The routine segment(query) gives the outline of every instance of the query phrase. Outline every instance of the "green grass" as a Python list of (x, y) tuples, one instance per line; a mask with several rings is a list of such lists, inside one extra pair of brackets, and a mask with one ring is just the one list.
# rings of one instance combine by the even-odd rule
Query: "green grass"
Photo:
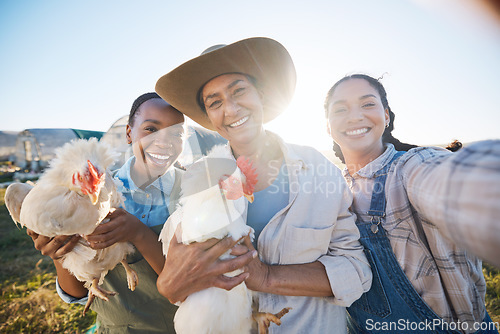
[(485, 276), (487, 286), (486, 299), (486, 306), (489, 313), (491, 317), (494, 322), (500, 323), (500, 269), (485, 263), (483, 265), (483, 272)]
[(95, 312), (89, 311), (86, 316), (82, 316), (83, 306), (75, 304), (67, 304), (61, 301), (55, 290), (56, 273), (51, 259), (40, 254), (34, 247), (31, 238), (26, 234), (25, 229), (18, 228), (10, 217), (3, 201), (5, 189), (0, 189), (0, 255), (2, 266), (0, 273), (0, 333), (84, 333), (95, 321)]

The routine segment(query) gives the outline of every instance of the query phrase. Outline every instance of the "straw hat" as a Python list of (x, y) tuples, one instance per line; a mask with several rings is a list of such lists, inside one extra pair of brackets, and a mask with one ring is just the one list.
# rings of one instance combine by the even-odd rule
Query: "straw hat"
[(213, 126), (206, 113), (198, 103), (202, 87), (213, 78), (223, 74), (232, 73), (240, 73), (249, 75), (256, 79), (258, 85), (264, 94), (264, 122), (268, 122), (278, 116), (288, 105), (294, 93), (296, 80), (296, 75), (293, 62), (287, 50), (279, 43), (272, 39), (259, 37), (246, 39), (227, 45), (216, 45), (207, 49), (199, 56), (186, 62), (160, 78), (156, 84), (155, 90), (164, 100), (199, 124), (208, 129), (214, 130)]

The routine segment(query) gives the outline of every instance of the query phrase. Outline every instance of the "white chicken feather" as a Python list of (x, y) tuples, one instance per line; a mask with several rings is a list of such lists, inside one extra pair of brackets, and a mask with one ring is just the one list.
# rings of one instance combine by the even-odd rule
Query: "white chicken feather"
[[(245, 178), (226, 148), (222, 146), (217, 146), (208, 155), (189, 167), (183, 177), (182, 184), (182, 195), (179, 201), (179, 208), (170, 216), (159, 237), (163, 244), (163, 253), (167, 255), (169, 243), (180, 222), (182, 231), (181, 241), (186, 244), (193, 242), (202, 242), (212, 238), (221, 239), (228, 235), (237, 240), (253, 231), (246, 223), (246, 200), (243, 196), (235, 200), (229, 200), (223, 195), (218, 181), (226, 175), (240, 180)], [(213, 287), (192, 294), (179, 306), (174, 319), (176, 333), (249, 333), (252, 325), (252, 294), (243, 283), (229, 291)], [(231, 257), (228, 252), (220, 257), (223, 259)], [(238, 270), (228, 275), (233, 276), (242, 272)]]
[[(116, 156), (109, 147), (93, 138), (86, 140), (81, 139), (72, 141), (56, 151), (56, 157), (51, 161), (50, 166), (31, 190), (25, 184), (13, 184), (8, 187), (5, 196), (7, 206), (13, 220), (41, 235), (49, 237), (78, 234), (83, 235), (91, 234), (113, 208), (119, 207), (123, 202), (123, 197), (118, 191), (108, 167), (112, 165)], [(87, 311), (95, 296), (107, 300), (107, 296), (115, 293), (98, 288), (108, 271), (112, 269), (120, 262), (125, 266), (129, 288), (133, 291), (138, 281), (137, 275), (128, 265), (124, 258), (135, 250), (132, 244), (120, 242), (101, 250), (93, 250), (82, 237), (74, 249), (61, 258), (62, 266), (68, 270), (89, 289), (89, 300), (83, 312)]]
[[(221, 239), (229, 235), (235, 240), (250, 234), (253, 240), (253, 229), (246, 224), (247, 200), (253, 201), (253, 188), (257, 181), (257, 176), (249, 161), (241, 157), (236, 162), (226, 146), (217, 146), (208, 155), (189, 167), (182, 179), (182, 193), (177, 210), (169, 217), (160, 234), (160, 239), (163, 245), (163, 252), (167, 256), (169, 244), (179, 224), (181, 224), (181, 236), (177, 236), (182, 243), (202, 242), (212, 238)], [(229, 291), (214, 287), (199, 291), (190, 295), (180, 305), (174, 317), (175, 330), (178, 334), (205, 333), (249, 333), (253, 327), (252, 312), (252, 293), (243, 282)], [(278, 314), (260, 313), (253, 315), (259, 323), (259, 331), (263, 327), (267, 330), (269, 320), (279, 324), (280, 319), (289, 309), (284, 309)], [(228, 251), (219, 258), (226, 259), (233, 257)], [(240, 274), (240, 269), (225, 275), (232, 276)]]

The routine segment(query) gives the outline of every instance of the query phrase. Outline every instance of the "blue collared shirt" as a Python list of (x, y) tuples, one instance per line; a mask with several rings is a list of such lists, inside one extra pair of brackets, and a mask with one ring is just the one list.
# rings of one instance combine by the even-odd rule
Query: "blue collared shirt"
[(271, 185), (260, 191), (254, 193), (254, 202), (248, 204), (247, 219), (247, 224), (253, 228), (255, 232), (255, 237), (253, 243), (256, 250), (258, 238), (263, 229), (274, 216), (279, 211), (288, 205), (289, 197), (288, 172), (285, 163), (282, 163), (277, 176)]

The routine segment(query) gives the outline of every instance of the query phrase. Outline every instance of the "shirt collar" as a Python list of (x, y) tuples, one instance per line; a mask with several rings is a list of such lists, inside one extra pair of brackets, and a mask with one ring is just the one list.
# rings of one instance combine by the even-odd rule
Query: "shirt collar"
[[(123, 167), (119, 169), (117, 173), (117, 177), (123, 182), (124, 188), (131, 192), (135, 192), (139, 189), (132, 179), (130, 173), (132, 164), (135, 162), (135, 156), (130, 157), (123, 166)], [(175, 174), (174, 167), (170, 167), (162, 176), (158, 178), (152, 183), (146, 188), (148, 188), (152, 186), (165, 193), (166, 194), (170, 194), (172, 190), (175, 179)]]
[[(297, 165), (297, 164), (301, 167), (305, 167), (306, 165), (303, 160), (303, 159), (298, 156), (296, 152), (284, 142), (282, 138), (276, 134), (266, 129), (267, 136), (268, 135), (277, 142), (284, 156), (284, 160), (289, 164)], [(235, 159), (231, 149), (229, 141), (226, 145), (229, 155), (234, 161)]]
[(382, 169), (391, 161), (393, 157), (397, 152), (395, 149), (393, 144), (389, 143), (385, 144), (386, 148), (383, 154), (378, 157), (374, 160), (362, 168), (356, 173), (352, 177), (349, 173), (346, 166), (343, 170), (343, 176), (346, 178), (355, 178), (357, 177), (370, 178), (374, 177), (375, 173)]
[(298, 165), (302, 168), (306, 166), (306, 165), (304, 161), (293, 149), (293, 147), (291, 147), (284, 142), (283, 139), (276, 134), (270, 131), (267, 131), (269, 135), (277, 141), (282, 152), (284, 156), (285, 161), (289, 164)]

